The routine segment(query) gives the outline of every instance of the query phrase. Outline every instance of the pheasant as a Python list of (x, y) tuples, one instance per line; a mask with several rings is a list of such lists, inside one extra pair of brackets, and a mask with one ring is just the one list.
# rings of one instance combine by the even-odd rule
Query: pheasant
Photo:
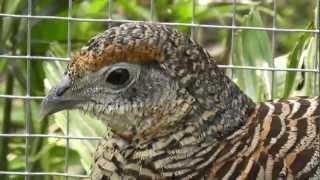
[(255, 103), (236, 86), (217, 66), (207, 52), (196, 43), (179, 32), (164, 25), (144, 23), (127, 23), (109, 29), (95, 36), (78, 52), (73, 55), (63, 78), (59, 84), (50, 90), (42, 103), (41, 112), (44, 117), (65, 109), (76, 109), (93, 114), (103, 121), (111, 130), (100, 142), (94, 155), (92, 168), (91, 179), (97, 180), (112, 179), (320, 179), (320, 97), (300, 97)]

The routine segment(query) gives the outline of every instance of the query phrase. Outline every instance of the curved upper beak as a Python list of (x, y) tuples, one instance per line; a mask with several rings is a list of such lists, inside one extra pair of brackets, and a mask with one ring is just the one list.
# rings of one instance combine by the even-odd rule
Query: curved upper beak
[(41, 119), (42, 119), (56, 112), (68, 109), (71, 109), (75, 107), (78, 104), (84, 101), (82, 100), (78, 100), (80, 99), (72, 95), (72, 92), (68, 92), (66, 91), (71, 91), (71, 82), (70, 78), (66, 75), (61, 81), (61, 82), (50, 90), (48, 94), (43, 100), (41, 104), (40, 113), (40, 115)]

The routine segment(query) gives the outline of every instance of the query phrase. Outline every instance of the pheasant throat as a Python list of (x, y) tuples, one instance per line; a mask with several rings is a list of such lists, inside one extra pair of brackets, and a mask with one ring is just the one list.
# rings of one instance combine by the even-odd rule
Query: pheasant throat
[[(212, 164), (218, 157), (217, 155), (221, 146), (221, 141), (213, 135), (210, 131), (217, 131), (220, 129), (213, 124), (206, 128), (194, 119), (199, 115), (192, 109), (179, 120), (175, 125), (160, 127), (160, 125), (154, 127), (154, 131), (146, 131), (145, 134), (140, 134), (142, 137), (132, 142), (124, 147), (118, 152), (123, 156), (122, 165), (118, 168), (121, 169), (118, 174), (125, 174), (125, 177), (132, 177), (141, 178), (145, 177), (152, 178), (170, 178), (174, 177), (179, 179), (186, 177), (197, 179), (209, 175), (210, 169)], [(214, 113), (204, 112), (201, 117), (213, 118)]]

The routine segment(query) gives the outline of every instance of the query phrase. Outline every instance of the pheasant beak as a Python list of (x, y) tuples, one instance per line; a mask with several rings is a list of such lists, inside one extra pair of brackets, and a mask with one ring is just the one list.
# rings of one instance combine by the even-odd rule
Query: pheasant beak
[(71, 88), (71, 82), (69, 77), (65, 76), (58, 85), (57, 85), (51, 89), (50, 90), (48, 94), (43, 100), (41, 104), (40, 113), (40, 115), (41, 119), (45, 118), (50, 115), (57, 112), (68, 109), (72, 109), (73, 108), (78, 104), (84, 101), (85, 100), (80, 100), (72, 95)]

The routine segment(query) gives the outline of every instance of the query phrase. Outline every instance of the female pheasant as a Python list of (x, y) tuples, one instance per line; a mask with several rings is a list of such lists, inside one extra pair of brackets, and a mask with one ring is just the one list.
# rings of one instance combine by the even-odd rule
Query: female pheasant
[(216, 65), (205, 50), (181, 33), (163, 25), (143, 23), (130, 23), (111, 28), (95, 36), (77, 53), (72, 58), (65, 75), (60, 84), (53, 88), (42, 102), (42, 114), (45, 116), (64, 109), (77, 109), (94, 114), (108, 125), (113, 130), (99, 144), (94, 156), (91, 178), (95, 180), (110, 179), (298, 179), (320, 179), (320, 97), (301, 97), (293, 99), (284, 99), (256, 104), (237, 87)]

